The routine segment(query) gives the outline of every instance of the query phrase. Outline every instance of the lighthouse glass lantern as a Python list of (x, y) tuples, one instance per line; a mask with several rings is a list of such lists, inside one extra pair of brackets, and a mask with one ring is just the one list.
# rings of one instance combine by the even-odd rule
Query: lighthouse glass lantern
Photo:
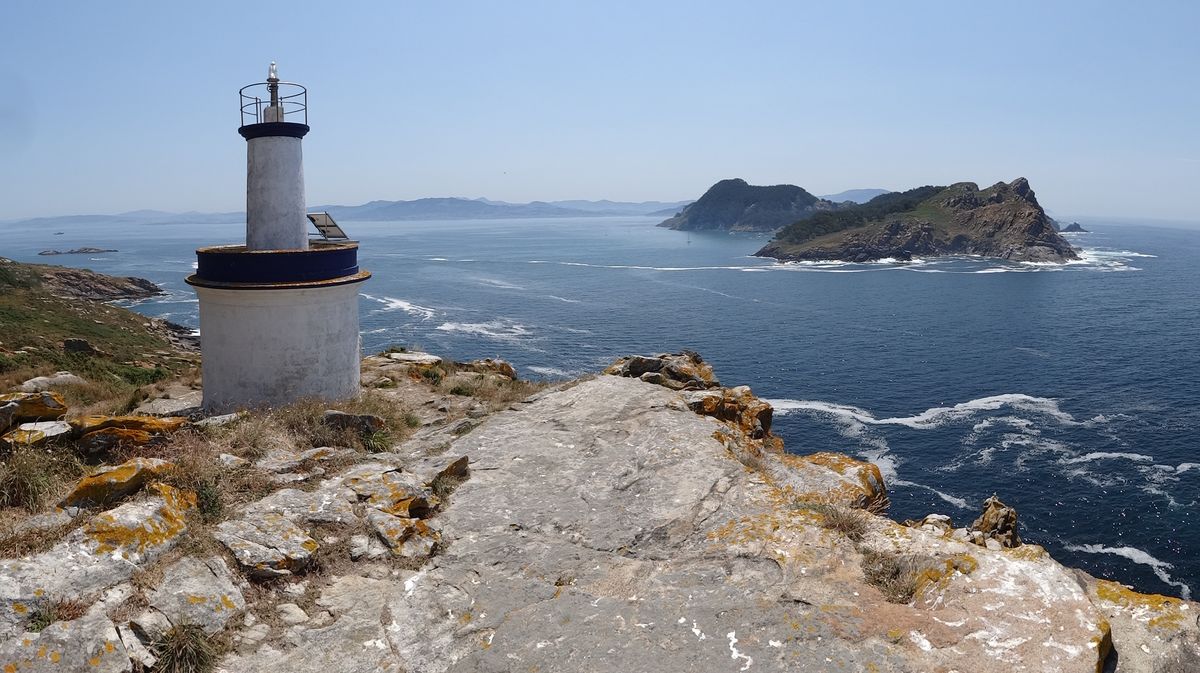
[(199, 298), (204, 409), (216, 412), (286, 404), (303, 399), (338, 400), (357, 396), (360, 385), (360, 352), (358, 289), (371, 276), (357, 264), (358, 244), (350, 241), (309, 241), (301, 142), (309, 131), (306, 88), (297, 84), (280, 81), (272, 61), (267, 80), (241, 88), (241, 127), (237, 130), (247, 143), (246, 244), (218, 245), (197, 249), (197, 271), (186, 279)]

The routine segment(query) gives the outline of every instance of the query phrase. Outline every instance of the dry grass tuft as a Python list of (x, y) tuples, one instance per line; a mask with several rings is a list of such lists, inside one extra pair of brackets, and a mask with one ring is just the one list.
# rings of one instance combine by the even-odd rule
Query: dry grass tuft
[[(66, 536), (71, 531), (87, 522), (91, 517), (83, 512), (74, 518), (59, 525), (49, 528), (31, 528), (0, 537), (0, 558), (18, 558), (47, 551)], [(8, 523), (9, 517), (5, 517), (5, 523)]]
[(901, 555), (867, 550), (863, 550), (863, 557), (861, 565), (865, 580), (880, 591), (888, 602), (903, 604), (909, 603), (921, 588), (925, 574), (931, 565), (931, 559), (911, 554)]
[(52, 445), (48, 447), (16, 446), (0, 464), (0, 507), (21, 507), (30, 512), (39, 511), (55, 500), (67, 486), (84, 473), (84, 466), (68, 449)]
[(172, 437), (170, 443), (159, 456), (171, 461), (175, 467), (164, 480), (169, 484), (196, 493), (201, 524), (211, 524), (219, 521), (239, 506), (259, 499), (276, 490), (278, 486), (269, 474), (250, 466), (233, 469), (228, 468), (220, 462), (219, 455), (225, 447), (222, 443), (210, 440), (207, 433), (193, 430), (183, 430)]
[(432, 493), (443, 502), (443, 508), (447, 505), (451, 494), (456, 490), (458, 486), (465, 482), (470, 477), (457, 477), (443, 472), (437, 475), (429, 484), (430, 489)]
[(67, 599), (63, 598), (55, 599), (44, 598), (36, 602), (32, 607), (28, 624), (28, 630), (35, 632), (40, 632), (53, 623), (61, 621), (72, 621), (81, 618), (90, 606), (85, 602), (75, 599)]
[(153, 670), (157, 673), (208, 673), (215, 669), (219, 654), (219, 650), (212, 640), (206, 635), (201, 627), (188, 624), (178, 624), (168, 630), (151, 644), (151, 651), (158, 660)]
[(479, 373), (461, 372), (443, 382), (440, 378), (436, 382), (441, 392), (459, 396), (469, 396), (481, 402), (491, 411), (501, 410), (511, 405), (547, 388), (549, 384), (545, 382), (535, 381), (511, 380), (501, 376)]
[(861, 541), (868, 529), (868, 515), (860, 510), (839, 506), (832, 506), (824, 515), (823, 526), (827, 529), (836, 531), (843, 534), (849, 539), (856, 542)]

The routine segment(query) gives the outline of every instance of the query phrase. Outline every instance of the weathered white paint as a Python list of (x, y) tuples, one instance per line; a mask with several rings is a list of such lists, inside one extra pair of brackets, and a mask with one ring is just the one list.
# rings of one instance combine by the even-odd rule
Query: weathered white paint
[(301, 289), (235, 290), (196, 287), (200, 312), (204, 409), (214, 412), (224, 412), (242, 408), (283, 405), (303, 398), (348, 399), (358, 394), (360, 383), (360, 346), (358, 304), (359, 282), (340, 286)]
[(246, 202), (247, 222), (246, 237), (248, 250), (308, 249), (308, 244), (302, 149), (301, 139), (281, 136), (267, 136), (248, 140), (247, 185), (247, 198)]

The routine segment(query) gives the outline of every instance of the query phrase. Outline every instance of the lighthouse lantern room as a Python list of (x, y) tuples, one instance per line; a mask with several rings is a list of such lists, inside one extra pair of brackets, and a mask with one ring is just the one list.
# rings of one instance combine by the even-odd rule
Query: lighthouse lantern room
[(357, 266), (358, 243), (347, 241), (309, 241), (303, 174), (302, 140), (309, 131), (306, 88), (279, 80), (273, 61), (266, 81), (241, 88), (242, 124), (238, 131), (247, 142), (246, 243), (198, 248), (196, 272), (185, 281), (196, 290), (199, 301), (204, 408), (213, 411), (280, 405), (306, 398), (333, 400), (356, 396), (360, 383), (360, 347), (357, 287), (371, 276)]

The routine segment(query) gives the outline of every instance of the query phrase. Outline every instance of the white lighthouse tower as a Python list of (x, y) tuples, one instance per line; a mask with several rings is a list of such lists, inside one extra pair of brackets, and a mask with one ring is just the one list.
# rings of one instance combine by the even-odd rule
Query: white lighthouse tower
[(345, 399), (358, 395), (360, 380), (360, 354), (358, 287), (371, 276), (357, 267), (357, 243), (308, 240), (301, 139), (308, 133), (306, 88), (279, 80), (273, 61), (266, 82), (248, 85), (241, 90), (242, 134), (247, 142), (246, 244), (199, 248), (197, 271), (185, 281), (195, 289), (199, 298), (204, 409), (214, 411), (281, 405), (304, 398)]

